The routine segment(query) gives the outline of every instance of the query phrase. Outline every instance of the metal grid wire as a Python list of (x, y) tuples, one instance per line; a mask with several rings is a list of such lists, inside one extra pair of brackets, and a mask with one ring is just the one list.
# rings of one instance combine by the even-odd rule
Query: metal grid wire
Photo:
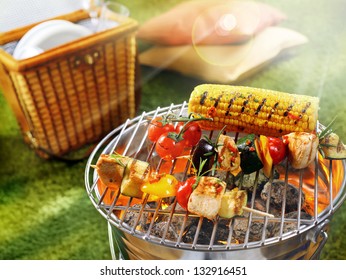
[[(314, 212), (312, 216), (306, 217), (301, 214), (302, 206), (300, 202), (303, 194), (302, 188), (304, 177), (304, 170), (298, 171), (299, 182), (298, 189), (299, 196), (297, 208), (297, 216), (289, 218), (285, 216), (286, 197), (289, 173), (288, 172), (289, 167), (286, 161), (285, 166), (285, 188), (280, 216), (272, 218), (266, 216), (262, 217), (252, 213), (247, 216), (241, 216), (228, 219), (218, 218), (212, 222), (205, 218), (194, 215), (179, 208), (176, 199), (169, 202), (170, 206), (166, 208), (167, 200), (161, 199), (153, 206), (148, 206), (148, 194), (140, 204), (133, 205), (131, 197), (125, 205), (117, 205), (120, 191), (115, 195), (111, 204), (104, 203), (104, 198), (111, 190), (107, 188), (101, 193), (97, 186), (98, 176), (92, 165), (96, 163), (100, 154), (110, 154), (122, 147), (122, 154), (150, 162), (154, 156), (154, 144), (147, 144), (147, 128), (149, 120), (170, 111), (185, 116), (187, 111), (186, 103), (163, 108), (158, 108), (150, 113), (144, 113), (133, 120), (127, 120), (124, 124), (113, 131), (98, 145), (90, 157), (86, 167), (85, 178), (87, 192), (93, 204), (100, 213), (111, 224), (117, 228), (134, 236), (154, 243), (172, 247), (196, 250), (237, 250), (247, 248), (257, 248), (262, 246), (276, 243), (304, 232), (328, 219), (342, 203), (346, 198), (344, 174), (342, 177), (342, 182), (337, 194), (333, 193), (333, 161), (329, 160), (327, 166), (329, 177), (323, 179), (328, 181), (329, 205), (318, 214), (318, 181), (324, 176), (321, 172), (317, 156), (315, 161), (314, 180)], [(246, 224), (242, 243), (234, 239), (236, 223), (241, 221)], [(255, 196), (258, 185), (258, 173), (257, 171), (251, 197), (250, 207), (255, 209)], [(169, 229), (178, 218), (179, 226), (177, 236), (171, 237)], [(192, 224), (194, 225), (191, 239), (187, 242), (183, 237), (186, 232), (186, 226)], [(153, 230), (161, 219), (165, 221), (160, 235), (153, 234)], [(260, 237), (254, 240), (250, 229), (254, 226), (260, 226)], [(268, 227), (277, 227), (277, 233), (273, 236), (267, 236)], [(221, 242), (217, 242), (219, 232), (227, 230), (225, 239)], [(270, 212), (270, 199), (266, 199), (265, 212)], [(207, 242), (200, 242), (200, 236), (208, 234)], [(149, 221), (146, 227), (141, 226), (142, 219)], [(345, 168), (345, 162), (340, 162), (343, 175)], [(184, 179), (190, 167), (186, 166), (183, 176)], [(205, 225), (207, 221), (209, 230), (205, 233)], [(287, 225), (291, 225), (290, 231), (284, 230)], [(124, 221), (128, 215), (132, 215), (132, 219)], [(162, 163), (162, 160), (158, 160), (158, 169)], [(273, 175), (269, 179), (269, 183), (273, 183)], [(212, 136), (214, 132), (205, 132)], [(174, 162), (171, 170), (174, 170)], [(269, 198), (271, 188), (269, 188)]]

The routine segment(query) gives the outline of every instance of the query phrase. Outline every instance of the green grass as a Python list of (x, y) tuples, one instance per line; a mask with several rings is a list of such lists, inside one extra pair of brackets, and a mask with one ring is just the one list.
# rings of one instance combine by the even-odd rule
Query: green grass
[[(2, 94), (0, 94), (0, 154), (1, 160), (0, 179), (0, 259), (111, 259), (110, 255), (106, 221), (96, 210), (87, 196), (84, 185), (84, 171), (86, 160), (73, 164), (56, 161), (49, 161), (39, 158), (23, 142), (19, 128), (14, 116)], [(346, 129), (343, 122), (346, 118), (345, 78), (346, 68), (346, 33), (344, 17), (346, 10), (343, 0), (319, 1), (279, 0), (265, 0), (287, 13), (288, 18), (282, 25), (299, 31), (309, 37), (309, 43), (299, 48), (295, 54), (278, 59), (257, 74), (239, 84), (319, 96), (321, 100), (319, 118), (321, 122), (327, 123), (338, 115), (335, 127), (342, 138), (346, 140)], [(154, 73), (152, 68), (142, 67), (143, 81), (141, 110), (150, 111), (159, 106), (164, 107), (172, 103), (180, 103), (187, 100), (193, 87), (203, 81), (190, 78), (168, 71)], [(335, 214), (330, 224), (329, 239), (322, 253), (322, 259), (346, 259), (346, 205), (343, 205)], [(182, 1), (136, 1), (120, 1), (129, 6), (133, 17), (141, 23), (152, 16), (157, 14)]]

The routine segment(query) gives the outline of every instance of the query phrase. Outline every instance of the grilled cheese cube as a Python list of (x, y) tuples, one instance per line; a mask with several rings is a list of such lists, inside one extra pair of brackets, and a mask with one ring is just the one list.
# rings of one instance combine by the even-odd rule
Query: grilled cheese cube
[(220, 135), (219, 139), (218, 140), (218, 159), (219, 167), (221, 170), (228, 171), (232, 172), (238, 170), (240, 165), (240, 154), (238, 150), (237, 146), (234, 140), (229, 136), (224, 135)]
[(285, 139), (288, 143), (288, 159), (294, 169), (302, 169), (307, 167), (315, 160), (318, 149), (319, 139), (317, 135), (308, 133), (301, 132), (299, 133), (291, 133), (284, 136)]
[(227, 218), (231, 218), (235, 216), (238, 216), (243, 214), (243, 207), (246, 206), (247, 202), (247, 192), (244, 190), (238, 190), (238, 188), (235, 188), (230, 191), (226, 191), (222, 197), (221, 204), (221, 206), (218, 213), (220, 217)]
[(123, 178), (126, 165), (130, 159), (129, 157), (113, 154), (112, 155), (102, 154), (99, 158), (96, 164), (95, 168), (102, 183), (108, 187), (113, 189), (117, 189), (119, 188)]
[(225, 126), (227, 131), (251, 133), (270, 136), (281, 136), (288, 133), (298, 131), (310, 132), (315, 131), (319, 106), (319, 98), (311, 96), (292, 94), (270, 90), (239, 86), (207, 84), (196, 86), (191, 94), (188, 106), (188, 112), (194, 114), (213, 119), (213, 121), (208, 120), (199, 122), (202, 129), (211, 130), (220, 130)]
[(128, 162), (125, 168), (124, 176), (123, 176), (121, 184), (120, 189), (121, 194), (126, 196), (138, 198), (142, 198), (143, 194), (141, 188), (144, 183), (148, 178), (149, 174), (149, 164), (146, 162), (134, 159), (131, 158)]
[(213, 177), (200, 177), (197, 187), (194, 189), (189, 198), (188, 205), (188, 211), (197, 215), (205, 217), (211, 220), (216, 217), (221, 206), (221, 200), (222, 196), (225, 191), (226, 187), (226, 183), (217, 178)]

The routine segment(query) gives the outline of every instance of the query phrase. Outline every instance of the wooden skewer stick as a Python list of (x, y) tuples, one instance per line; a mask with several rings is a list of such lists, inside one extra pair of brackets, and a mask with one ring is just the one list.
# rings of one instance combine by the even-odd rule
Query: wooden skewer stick
[(191, 155), (184, 155), (176, 157), (176, 159), (187, 159), (191, 158)]
[(242, 209), (245, 211), (260, 215), (260, 216), (264, 216), (272, 218), (276, 217), (274, 215), (266, 212), (261, 211), (251, 208), (244, 206)]

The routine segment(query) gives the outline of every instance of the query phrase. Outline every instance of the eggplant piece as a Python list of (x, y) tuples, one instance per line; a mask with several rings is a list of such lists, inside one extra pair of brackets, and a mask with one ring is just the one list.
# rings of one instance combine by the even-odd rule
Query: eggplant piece
[[(192, 158), (193, 167), (195, 172), (193, 173), (197, 173), (200, 171), (200, 174), (204, 174), (211, 170), (214, 160), (214, 156), (216, 155), (216, 151), (214, 147), (208, 140), (204, 139), (200, 139), (198, 143), (195, 148)], [(200, 170), (200, 166), (203, 161), (206, 161), (202, 169)]]

